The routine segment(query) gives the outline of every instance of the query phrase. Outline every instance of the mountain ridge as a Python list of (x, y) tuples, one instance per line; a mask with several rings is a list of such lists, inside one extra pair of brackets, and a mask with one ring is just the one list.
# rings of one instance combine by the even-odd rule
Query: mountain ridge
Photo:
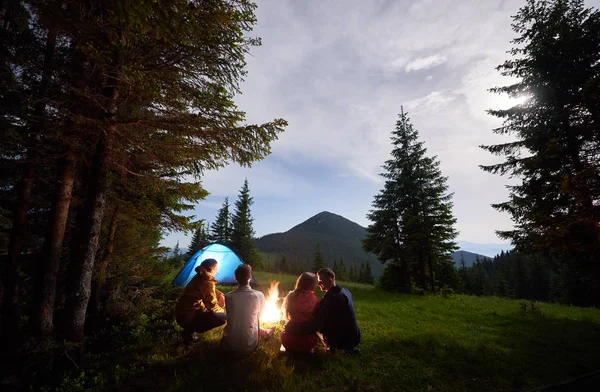
[[(322, 253), (328, 265), (332, 266), (334, 261), (339, 263), (342, 258), (347, 268), (352, 264), (359, 265), (363, 262), (370, 262), (374, 276), (380, 276), (385, 266), (374, 255), (363, 250), (361, 240), (365, 237), (366, 228), (340, 215), (327, 211), (322, 211), (284, 232), (270, 233), (255, 239), (256, 248), (266, 259), (267, 264), (273, 264), (284, 255), (288, 264), (301, 264), (307, 269), (311, 269), (316, 245), (319, 244)], [(462, 249), (453, 253), (453, 258), (458, 268), (461, 255), (463, 255), (466, 267), (472, 265), (476, 258), (483, 259), (491, 259), (486, 255)]]

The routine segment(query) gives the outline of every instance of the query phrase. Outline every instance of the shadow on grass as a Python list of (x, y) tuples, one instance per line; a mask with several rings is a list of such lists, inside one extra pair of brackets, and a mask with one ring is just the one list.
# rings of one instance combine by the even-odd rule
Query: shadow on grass
[(497, 321), (489, 320), (474, 328), (473, 334), (480, 334), (462, 342), (448, 333), (423, 332), (410, 339), (389, 337), (378, 339), (371, 345), (366, 359), (385, 364), (383, 371), (378, 372), (379, 384), (377, 388), (390, 390), (399, 385), (404, 385), (407, 390), (427, 388), (430, 384), (434, 390), (511, 391), (522, 391), (541, 386), (560, 382), (600, 369), (600, 324), (584, 321), (563, 320), (530, 315), (498, 316)]
[(202, 341), (187, 347), (190, 351), (173, 362), (154, 365), (143, 372), (128, 379), (125, 385), (121, 386), (120, 391), (174, 390), (181, 391), (236, 391), (247, 390), (251, 385), (253, 390), (275, 390), (290, 389), (288, 384), (292, 383), (295, 376), (318, 372), (322, 370), (326, 357), (325, 353), (308, 354), (279, 353), (279, 339), (274, 339), (259, 347), (254, 353), (241, 357), (235, 357), (223, 351), (218, 342), (210, 342)]
[(171, 353), (170, 360), (147, 366), (144, 371), (128, 378), (119, 390), (238, 391), (246, 390), (295, 391), (328, 390), (334, 387), (338, 390), (364, 390), (409, 391), (416, 390), (455, 391), (524, 391), (545, 385), (554, 384), (600, 369), (600, 324), (591, 321), (546, 317), (542, 314), (499, 314), (483, 310), (463, 313), (459, 324), (449, 318), (431, 319), (420, 324), (422, 329), (382, 329), (381, 333), (374, 328), (384, 327), (388, 318), (375, 318), (370, 331), (365, 330), (360, 356), (350, 357), (328, 356), (321, 352), (314, 355), (294, 355), (279, 352), (279, 340), (277, 336), (263, 343), (254, 354), (241, 358), (233, 358), (222, 351), (212, 336), (186, 349), (176, 346), (167, 349)]

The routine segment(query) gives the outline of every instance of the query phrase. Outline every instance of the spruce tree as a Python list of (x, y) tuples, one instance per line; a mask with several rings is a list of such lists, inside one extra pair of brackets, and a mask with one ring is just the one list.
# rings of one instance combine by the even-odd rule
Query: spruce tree
[(374, 282), (374, 278), (372, 273), (372, 269), (370, 264), (371, 263), (367, 261), (366, 263), (364, 275), (364, 283), (369, 284), (373, 284)]
[(482, 146), (486, 151), (504, 158), (504, 162), (482, 167), (484, 171), (519, 178), (520, 184), (509, 186), (509, 200), (492, 206), (500, 211), (509, 213), (514, 221), (514, 230), (498, 231), (499, 236), (513, 242), (519, 251), (530, 253), (540, 251), (551, 257), (555, 266), (566, 262), (570, 264), (568, 281), (572, 283), (570, 289), (577, 293), (575, 303), (600, 304), (600, 206), (600, 179), (598, 175), (600, 143), (599, 133), (600, 111), (600, 13), (597, 9), (585, 8), (583, 0), (528, 0), (513, 18), (513, 29), (518, 37), (512, 41), (516, 47), (510, 51), (512, 57), (497, 68), (503, 75), (520, 79), (515, 84), (490, 89), (495, 93), (502, 93), (514, 98), (524, 97), (524, 102), (505, 110), (489, 110), (491, 114), (504, 120), (502, 126), (494, 130), (495, 134), (511, 136), (512, 140), (502, 144)]
[(354, 263), (350, 266), (349, 273), (349, 281), (353, 282), (357, 282), (358, 280), (358, 275), (356, 266)]
[(320, 245), (319, 243), (316, 244), (313, 262), (313, 272), (317, 273), (319, 269), (328, 267), (325, 261), (321, 252)]
[(285, 256), (282, 256), (280, 260), (279, 265), (278, 272), (285, 273), (289, 273), (290, 271), (290, 267), (289, 267)]
[(235, 203), (235, 210), (232, 216), (231, 243), (231, 247), (244, 262), (251, 265), (255, 269), (262, 269), (262, 260), (255, 247), (254, 239), (253, 220), (250, 208), (253, 203), (253, 199), (250, 195), (248, 181), (246, 178)]
[[(18, 322), (20, 317), (12, 311), (13, 304), (28, 310), (41, 322), (35, 327), (46, 336), (53, 336), (52, 320), (56, 318), (64, 328), (61, 334), (69, 341), (82, 343), (93, 274), (107, 222), (104, 212), (112, 207), (116, 184), (133, 189), (132, 183), (138, 183), (137, 198), (128, 201), (134, 208), (152, 207), (162, 214), (158, 224), (153, 217), (148, 233), (169, 221), (179, 230), (191, 227), (183, 213), (207, 195), (200, 182), (183, 181), (234, 162), (246, 166), (270, 154), (270, 144), (285, 125), (285, 121), (278, 120), (262, 125), (249, 124), (233, 101), (245, 74), (245, 55), (261, 40), (247, 35), (256, 21), (253, 3), (241, 0), (200, 2), (166, 1), (141, 2), (128, 0), (116, 2), (2, 2), (2, 42), (0, 90), (0, 148), (3, 160), (0, 170), (0, 193), (10, 193), (17, 203), (14, 213), (1, 209), (1, 225), (9, 215), (14, 230), (9, 243), (9, 265), (3, 286), (2, 323)], [(25, 259), (36, 242), (48, 244), (35, 273), (42, 273), (43, 290), (33, 296), (45, 299), (40, 305), (15, 301), (19, 280), (32, 278), (19, 275), (20, 259)], [(55, 289), (64, 290), (64, 311), (53, 317)], [(26, 232), (27, 220), (36, 217), (29, 229), (40, 227), (48, 233), (43, 242)], [(68, 277), (60, 276), (59, 265), (68, 265)], [(55, 196), (42, 195), (38, 189), (50, 187)], [(68, 239), (70, 252), (63, 252), (63, 239)], [(35, 203), (44, 198), (44, 213)], [(23, 174), (7, 169), (23, 167)]]
[(219, 243), (227, 246), (231, 246), (232, 234), (232, 221), (231, 215), (229, 211), (230, 205), (227, 197), (225, 197), (222, 207), (218, 210), (217, 216), (214, 223), (209, 227), (211, 228), (210, 239), (213, 242)]
[(373, 208), (367, 216), (372, 223), (367, 227), (366, 237), (363, 241), (363, 247), (366, 251), (376, 254), (380, 262), (398, 265), (398, 272), (390, 275), (399, 281), (389, 286), (402, 291), (410, 291), (411, 282), (415, 282), (425, 290), (436, 290), (435, 270), (451, 259), (451, 253), (456, 247), (454, 240), (457, 234), (454, 225), (456, 220), (452, 215), (452, 194), (448, 194), (447, 178), (442, 175), (436, 157), (428, 157), (423, 142), (419, 141), (418, 133), (413, 127), (407, 115), (402, 110), (391, 138), (393, 146), (392, 155), (383, 167), (385, 171), (382, 175), (386, 180), (384, 188), (374, 197)]
[(186, 258), (188, 259), (203, 248), (210, 243), (208, 228), (208, 224), (204, 224), (195, 231), (187, 253)]
[(358, 275), (357, 282), (361, 283), (365, 283), (366, 281), (366, 267), (364, 262), (363, 261), (360, 265), (358, 272)]
[(344, 263), (343, 259), (340, 259), (340, 262), (337, 267), (338, 271), (336, 273), (336, 279), (342, 281), (348, 281), (349, 277), (348, 272)]

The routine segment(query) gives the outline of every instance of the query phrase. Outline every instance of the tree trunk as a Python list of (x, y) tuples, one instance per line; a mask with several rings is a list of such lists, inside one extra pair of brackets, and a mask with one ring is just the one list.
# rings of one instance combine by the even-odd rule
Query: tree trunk
[(426, 268), (423, 252), (419, 250), (419, 278), (422, 289), (426, 291), (427, 289)]
[(111, 137), (101, 131), (94, 158), (91, 176), (92, 181), (87, 195), (84, 209), (82, 213), (84, 214), (83, 225), (80, 229), (82, 242), (71, 263), (69, 272), (70, 276), (68, 283), (69, 284), (65, 306), (65, 336), (68, 341), (82, 343), (84, 338), (84, 329), (86, 312), (91, 292), (91, 281), (105, 207), (106, 196), (108, 185), (108, 163), (111, 146)]
[[(18, 331), (18, 327), (20, 315), (17, 303), (18, 281), (18, 277), (20, 272), (21, 250), (24, 237), (26, 233), (27, 223), (27, 212), (29, 205), (34, 178), (35, 166), (31, 160), (25, 166), (19, 193), (18, 205), (9, 242), (8, 257), (8, 266), (5, 271), (2, 310), (2, 336), (12, 342)], [(28, 153), (28, 157), (32, 155)]]
[(45, 263), (42, 267), (42, 275), (37, 288), (31, 315), (31, 325), (32, 333), (38, 336), (51, 336), (54, 328), (53, 320), (56, 290), (56, 285), (66, 228), (75, 176), (76, 160), (72, 154), (68, 154), (60, 171), (57, 181), (56, 197), (54, 203), (53, 213), (49, 231), (44, 248)]
[(433, 265), (433, 260), (431, 256), (432, 255), (428, 256), (428, 263), (430, 274), (430, 281), (431, 289), (434, 294), (436, 293), (435, 279)]
[(118, 204), (113, 212), (109, 229), (108, 238), (106, 246), (99, 266), (97, 279), (94, 281), (92, 289), (92, 296), (93, 300), (91, 304), (91, 313), (96, 313), (100, 310), (100, 305), (102, 286), (105, 280), (110, 258), (114, 250), (114, 241), (118, 223)]
[(17, 304), (18, 286), (18, 279), (21, 261), (21, 251), (27, 228), (27, 212), (29, 208), (35, 173), (37, 167), (39, 138), (44, 126), (43, 119), (46, 107), (46, 99), (53, 71), (53, 61), (56, 44), (57, 29), (50, 29), (48, 33), (45, 54), (42, 76), (38, 92), (38, 99), (34, 108), (35, 117), (33, 121), (31, 137), (23, 171), (23, 175), (19, 191), (18, 201), (9, 242), (8, 257), (9, 266), (6, 270), (2, 303), (2, 331), (0, 335), (12, 340), (17, 333), (20, 315)]

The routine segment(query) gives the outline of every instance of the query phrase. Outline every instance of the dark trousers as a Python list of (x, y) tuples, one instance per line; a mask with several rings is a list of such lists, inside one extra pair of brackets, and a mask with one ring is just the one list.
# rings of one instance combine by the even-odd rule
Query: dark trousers
[(227, 317), (225, 313), (216, 313), (205, 311), (197, 311), (194, 317), (184, 328), (184, 335), (189, 335), (190, 337), (193, 332), (202, 333), (206, 332), (217, 327), (224, 325), (227, 321)]

